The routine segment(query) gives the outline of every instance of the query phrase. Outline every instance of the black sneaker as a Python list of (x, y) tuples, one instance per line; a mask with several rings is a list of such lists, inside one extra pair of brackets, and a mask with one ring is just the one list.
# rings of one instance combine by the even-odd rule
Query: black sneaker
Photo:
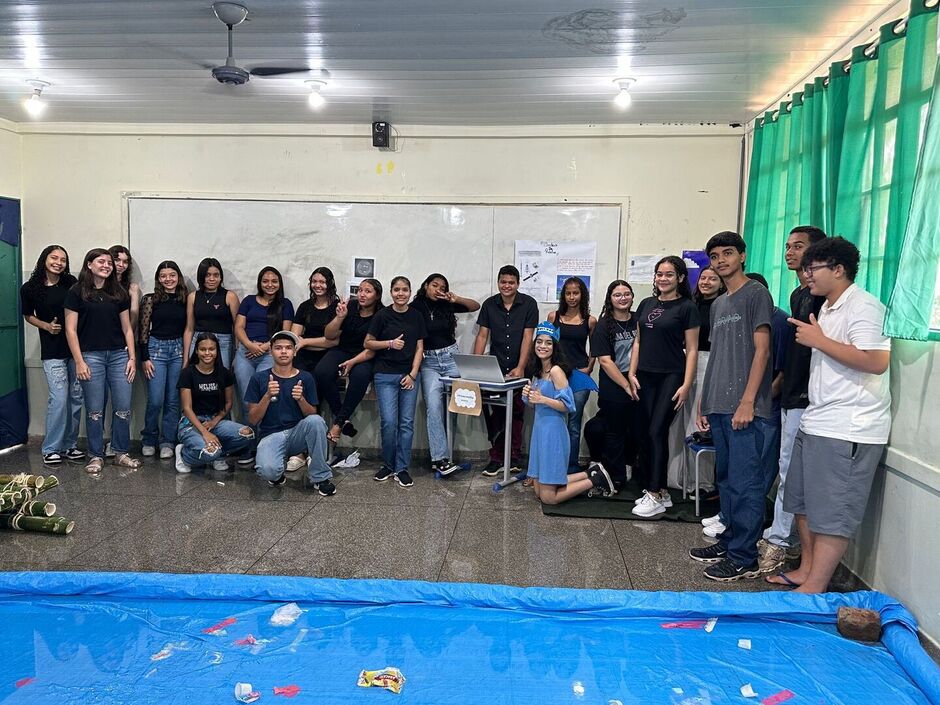
[(383, 482), (387, 480), (394, 475), (393, 471), (383, 465), (378, 471), (374, 474), (373, 479), (378, 482)]
[(502, 472), (503, 468), (503, 464), (497, 461), (491, 461), (482, 469), (482, 475), (489, 477), (494, 477), (498, 475)]
[(50, 466), (55, 465), (61, 464), (63, 461), (62, 455), (57, 452), (54, 452), (43, 455), (43, 463)]
[(754, 562), (751, 566), (736, 566), (731, 559), (726, 558), (719, 562), (708, 567), (703, 573), (704, 577), (719, 582), (731, 582), (743, 579), (751, 579), (759, 577), (761, 573), (758, 563)]
[(446, 476), (462, 468), (459, 464), (452, 462), (448, 459), (444, 459), (438, 462), (438, 468), (437, 470), (441, 476)]
[(407, 470), (400, 470), (395, 476), (396, 481), (400, 487), (407, 488), (413, 486), (414, 484), (413, 480)]
[(336, 487), (331, 481), (327, 479), (312, 485), (313, 487), (320, 495), (325, 497), (334, 495), (336, 492)]
[(286, 483), (286, 475), (282, 473), (277, 479), (268, 481), (268, 484), (273, 487), (280, 487)]
[(66, 451), (65, 456), (68, 460), (76, 461), (83, 460), (86, 456), (85, 452), (77, 448), (72, 448)]
[(255, 462), (255, 458), (253, 455), (241, 457), (237, 459), (237, 465), (242, 467), (253, 466)]
[(601, 463), (591, 463), (588, 470), (588, 476), (591, 481), (594, 488), (602, 489), (612, 494), (615, 490), (614, 484), (612, 479), (607, 471)]
[(704, 563), (717, 563), (727, 558), (727, 549), (717, 543), (703, 548), (691, 548), (688, 555), (694, 560)]

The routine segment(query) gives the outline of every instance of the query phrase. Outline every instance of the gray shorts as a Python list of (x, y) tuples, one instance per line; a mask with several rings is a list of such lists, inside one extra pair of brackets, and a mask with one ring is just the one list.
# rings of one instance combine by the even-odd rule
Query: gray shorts
[(850, 538), (854, 536), (864, 517), (875, 472), (880, 464), (885, 448), (885, 444), (865, 444), (812, 435), (799, 431), (795, 437), (790, 464), (786, 479), (784, 499), (784, 511), (805, 515), (810, 529), (814, 533)]

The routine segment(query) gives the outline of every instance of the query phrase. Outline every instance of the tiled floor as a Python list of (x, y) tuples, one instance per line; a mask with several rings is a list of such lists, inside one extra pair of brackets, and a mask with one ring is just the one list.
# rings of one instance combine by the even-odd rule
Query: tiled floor
[(763, 581), (740, 582), (725, 586), (701, 578), (702, 567), (687, 558), (688, 547), (703, 544), (699, 525), (545, 517), (529, 491), (516, 484), (496, 495), (491, 480), (471, 471), (438, 481), (426, 472), (416, 471), (414, 488), (372, 481), (373, 464), (368, 462), (353, 470), (337, 471), (337, 494), (327, 499), (301, 488), (299, 477), (275, 489), (250, 472), (176, 474), (172, 461), (146, 459), (142, 468), (131, 472), (107, 465), (99, 478), (87, 477), (80, 463), (44, 468), (37, 447), (0, 455), (0, 473), (25, 472), (58, 475), (61, 485), (41, 496), (56, 503), (61, 514), (77, 521), (75, 530), (69, 537), (17, 532), (0, 532), (0, 569), (213, 572), (485, 582), (517, 585), (656, 590), (765, 590)]

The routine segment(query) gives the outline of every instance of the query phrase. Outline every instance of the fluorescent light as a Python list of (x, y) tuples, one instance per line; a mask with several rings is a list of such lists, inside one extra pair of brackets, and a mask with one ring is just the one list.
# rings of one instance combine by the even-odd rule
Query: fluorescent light
[(52, 85), (48, 82), (36, 79), (25, 82), (33, 88), (33, 92), (23, 103), (25, 110), (29, 113), (31, 117), (39, 118), (46, 108), (46, 103), (42, 98), (42, 91), (47, 87)]
[(615, 105), (622, 110), (627, 110), (632, 104), (632, 97), (629, 91), (632, 85), (636, 83), (636, 79), (632, 77), (621, 77), (613, 80), (620, 90), (614, 99)]
[(311, 108), (316, 110), (325, 105), (326, 101), (320, 91), (326, 86), (326, 81), (316, 80), (308, 80), (304, 83), (309, 87), (311, 91), (308, 97), (308, 103)]

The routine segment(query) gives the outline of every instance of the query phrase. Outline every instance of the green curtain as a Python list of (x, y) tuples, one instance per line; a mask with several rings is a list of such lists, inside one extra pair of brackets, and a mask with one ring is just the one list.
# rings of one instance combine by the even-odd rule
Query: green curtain
[[(905, 274), (897, 279), (889, 304), (885, 330), (889, 336), (919, 340), (940, 340), (940, 101), (931, 104), (920, 162), (916, 176), (911, 210), (897, 269)], [(940, 96), (940, 58), (934, 76), (934, 94)]]
[(801, 224), (816, 225), (832, 235), (842, 235), (857, 245), (863, 257), (857, 282), (887, 303), (892, 293), (914, 189), (914, 181), (936, 69), (937, 7), (927, 7), (923, 0), (913, 0), (907, 23), (892, 22), (881, 28), (880, 41), (873, 52), (859, 46), (853, 50), (850, 64), (842, 60), (831, 65), (828, 75), (805, 85), (804, 90), (758, 120), (753, 133), (744, 234), (748, 247), (747, 269), (765, 274), (775, 299), (785, 306), (796, 279), (783, 264), (783, 247), (790, 228)]

